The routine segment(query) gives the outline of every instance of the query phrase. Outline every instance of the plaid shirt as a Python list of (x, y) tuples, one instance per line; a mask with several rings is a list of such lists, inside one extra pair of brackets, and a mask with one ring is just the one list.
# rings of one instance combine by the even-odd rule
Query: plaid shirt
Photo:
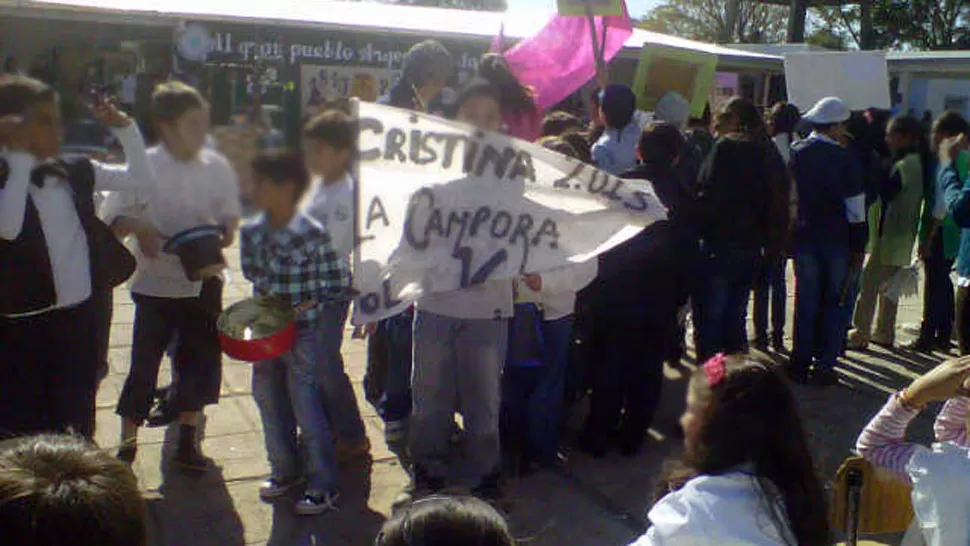
[(259, 295), (272, 295), (280, 297), (295, 306), (314, 300), (318, 304), (298, 315), (297, 326), (306, 327), (315, 324), (321, 313), (325, 303), (350, 300), (350, 273), (334, 250), (329, 235), (321, 225), (302, 213), (298, 213), (284, 229), (273, 230), (264, 214), (241, 228), (241, 264), (244, 277), (254, 283), (254, 292)]

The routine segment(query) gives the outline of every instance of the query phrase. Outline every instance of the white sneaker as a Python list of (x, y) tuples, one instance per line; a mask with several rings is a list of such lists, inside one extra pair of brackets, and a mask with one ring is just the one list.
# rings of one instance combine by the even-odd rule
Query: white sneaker
[(288, 480), (284, 480), (271, 477), (264, 482), (259, 489), (259, 495), (261, 499), (266, 500), (276, 499), (286, 495), (296, 487), (302, 484), (304, 480), (300, 477)]
[(336, 502), (339, 497), (339, 492), (330, 492), (319, 495), (306, 494), (301, 500), (297, 502), (294, 509), (296, 514), (306, 516), (323, 514), (330, 511), (336, 511), (337, 507)]

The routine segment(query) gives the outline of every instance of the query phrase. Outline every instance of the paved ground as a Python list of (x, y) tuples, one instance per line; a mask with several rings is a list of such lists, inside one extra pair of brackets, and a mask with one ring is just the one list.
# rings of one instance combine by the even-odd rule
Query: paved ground
[[(366, 353), (363, 342), (351, 340), (348, 333), (344, 353), (350, 375), (354, 381), (373, 447), (372, 458), (341, 470), (342, 501), (340, 511), (311, 519), (293, 516), (290, 501), (270, 506), (259, 501), (256, 490), (268, 473), (257, 410), (251, 396), (249, 364), (226, 360), (221, 403), (206, 410), (203, 449), (213, 462), (212, 471), (199, 478), (188, 478), (165, 467), (173, 431), (145, 429), (141, 435), (141, 448), (134, 466), (149, 505), (152, 546), (323, 545), (369, 545), (389, 511), (391, 502), (405, 482), (405, 474), (384, 444), (381, 421), (363, 398), (360, 382), (364, 374)], [(631, 459), (613, 455), (597, 460), (573, 453), (562, 470), (538, 474), (510, 485), (512, 527), (522, 545), (567, 545), (610, 546), (625, 545), (643, 529), (645, 512), (653, 495), (653, 483), (665, 459), (677, 453), (679, 441), (668, 436), (682, 408), (685, 379), (692, 366), (685, 362), (682, 368), (669, 368), (661, 408), (644, 455)], [(844, 386), (827, 390), (798, 388), (821, 475), (832, 476), (867, 420), (884, 402), (885, 396), (942, 359), (922, 358), (906, 352), (880, 350), (870, 354), (851, 353), (842, 367)], [(126, 290), (117, 295), (111, 346), (111, 371), (99, 392), (97, 441), (106, 448), (117, 447), (120, 423), (113, 411), (129, 365), (133, 307)], [(250, 289), (236, 270), (224, 293), (227, 304), (245, 296)], [(919, 319), (916, 299), (904, 302), (899, 321), (912, 323)], [(914, 428), (917, 438), (929, 438), (931, 421), (924, 416)], [(235, 250), (227, 256), (231, 264), (239, 263)], [(162, 382), (169, 372), (166, 362)]]

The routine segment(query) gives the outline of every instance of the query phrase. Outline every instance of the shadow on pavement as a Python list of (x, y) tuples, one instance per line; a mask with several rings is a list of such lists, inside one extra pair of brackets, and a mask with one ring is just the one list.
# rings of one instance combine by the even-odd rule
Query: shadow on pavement
[[(236, 510), (221, 468), (209, 458), (209, 468), (203, 473), (196, 474), (184, 472), (168, 463), (178, 439), (178, 425), (174, 424), (166, 430), (161, 459), (162, 483), (158, 490), (158, 497), (146, 499), (151, 520), (154, 546), (186, 546), (182, 541), (187, 537), (193, 537), (192, 546), (242, 546), (246, 543), (243, 523)], [(199, 440), (204, 436), (205, 422), (204, 417), (199, 429), (201, 433)]]
[(317, 546), (328, 545), (368, 546), (372, 544), (384, 521), (384, 516), (369, 507), (368, 502), (371, 492), (371, 477), (372, 463), (368, 460), (340, 468), (341, 492), (337, 511), (317, 516), (298, 516), (293, 511), (293, 506), (299, 497), (298, 493), (274, 503), (272, 527), (267, 546)]

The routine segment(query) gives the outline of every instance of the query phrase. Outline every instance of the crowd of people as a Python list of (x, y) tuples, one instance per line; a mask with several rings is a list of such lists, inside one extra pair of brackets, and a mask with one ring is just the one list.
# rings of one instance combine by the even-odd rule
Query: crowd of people
[[(923, 327), (910, 350), (948, 350), (955, 329), (961, 354), (970, 354), (970, 238), (957, 243), (960, 228), (970, 228), (970, 189), (964, 189), (967, 122), (957, 112), (942, 113), (929, 132), (909, 115), (886, 120), (882, 112), (853, 112), (838, 98), (825, 98), (801, 116), (795, 105), (780, 103), (765, 115), (748, 99), (734, 98), (711, 117), (693, 117), (686, 99), (670, 92), (646, 115), (629, 87), (613, 83), (592, 95), (590, 122), (565, 111), (542, 112), (499, 54), (484, 57), (474, 78), (453, 89), (454, 62), (442, 44), (426, 40), (407, 52), (400, 80), (384, 100), (392, 106), (444, 116), (483, 130), (507, 133), (622, 177), (650, 181), (668, 216), (592, 261), (424, 296), (404, 313), (354, 331), (369, 338), (366, 395), (385, 421), (385, 439), (411, 476), (376, 544), (513, 544), (507, 525), (488, 503), (501, 507), (503, 477), (553, 467), (559, 461), (565, 415), (572, 401), (588, 395), (591, 407), (577, 446), (592, 455), (641, 452), (664, 386), (664, 362), (679, 363), (687, 354), (688, 322), (697, 359), (681, 421), (684, 456), (662, 479), (649, 518), (652, 525), (635, 544), (831, 544), (826, 503), (789, 381), (829, 388), (838, 383), (837, 360), (844, 350), (894, 344), (897, 301), (885, 286), (912, 265), (914, 251), (925, 266)], [(177, 256), (160, 251), (165, 237), (207, 224), (220, 227), (223, 248), (239, 239), (242, 271), (257, 295), (273, 295), (300, 309), (295, 347), (277, 360), (253, 363), (252, 390), (261, 417), (270, 474), (258, 493), (268, 501), (299, 491), (295, 512), (309, 517), (337, 508), (339, 463), (367, 455), (370, 446), (340, 350), (352, 297), (354, 119), (335, 109), (308, 120), (298, 149), (264, 149), (253, 161), (255, 216), (242, 225), (238, 178), (226, 158), (207, 146), (209, 106), (198, 90), (175, 81), (158, 86), (151, 97), (157, 144), (147, 149), (131, 119), (110, 99), (94, 105), (94, 114), (124, 146), (125, 166), (59, 157), (60, 119), (56, 92), (37, 80), (15, 74), (0, 78), (0, 352), (0, 431), (14, 439), (0, 449), (0, 523), (17, 544), (55, 544), (69, 535), (91, 544), (144, 544), (146, 519), (129, 465), (136, 459), (140, 426), (179, 424), (173, 464), (192, 473), (206, 470), (197, 428), (204, 407), (218, 402), (222, 360), (216, 321), (222, 306), (221, 277), (191, 278)], [(859, 452), (903, 476), (923, 448), (901, 443), (907, 422), (929, 402), (948, 400), (938, 441), (966, 445), (968, 363), (959, 359), (944, 364), (890, 399), (859, 439)], [(105, 369), (112, 289), (129, 279), (135, 310), (131, 367), (116, 408), (123, 427), (114, 459), (93, 447), (94, 400)], [(766, 352), (786, 353), (787, 261), (797, 280), (790, 365), (781, 368)], [(173, 358), (173, 383), (159, 390), (157, 372), (167, 350)], [(754, 335), (749, 338), (747, 314), (754, 293)], [(955, 260), (960, 278), (956, 298), (949, 276)], [(93, 200), (97, 191), (112, 192), (98, 211)], [(470, 498), (444, 496), (458, 487)], [(130, 236), (132, 254), (120, 243)]]

